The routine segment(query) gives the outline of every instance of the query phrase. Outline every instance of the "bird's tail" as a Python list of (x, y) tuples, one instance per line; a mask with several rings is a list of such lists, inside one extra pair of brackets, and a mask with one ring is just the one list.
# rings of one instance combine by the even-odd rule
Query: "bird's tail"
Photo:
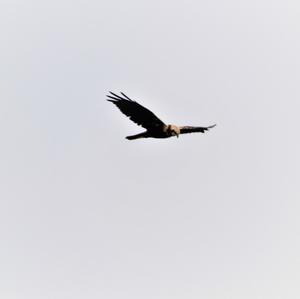
[(139, 134), (128, 136), (127, 135), (126, 139), (131, 140), (139, 139), (141, 138), (145, 138), (149, 137), (148, 134), (148, 132), (144, 132)]

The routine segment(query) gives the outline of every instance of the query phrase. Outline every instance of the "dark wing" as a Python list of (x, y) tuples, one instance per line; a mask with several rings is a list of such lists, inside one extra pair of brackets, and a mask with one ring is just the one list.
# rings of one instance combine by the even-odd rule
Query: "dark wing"
[(211, 128), (215, 127), (216, 125), (215, 123), (214, 125), (206, 127), (198, 127), (188, 126), (184, 126), (180, 127), (180, 134), (190, 133), (199, 132), (203, 133)]
[(109, 101), (115, 104), (120, 110), (123, 113), (130, 118), (133, 122), (147, 129), (153, 129), (164, 126), (166, 125), (152, 112), (138, 103), (132, 100), (123, 93), (121, 92), (122, 97), (110, 91), (110, 95), (107, 95)]

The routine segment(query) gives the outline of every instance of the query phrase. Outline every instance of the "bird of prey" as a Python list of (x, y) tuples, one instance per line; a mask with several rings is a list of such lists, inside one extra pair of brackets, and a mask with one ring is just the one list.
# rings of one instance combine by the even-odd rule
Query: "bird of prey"
[(178, 126), (170, 124), (168, 125), (161, 120), (152, 112), (135, 101), (131, 100), (128, 96), (121, 92), (122, 97), (112, 92), (110, 92), (110, 95), (107, 95), (109, 101), (116, 105), (120, 110), (125, 115), (138, 125), (143, 127), (147, 130), (138, 134), (125, 137), (129, 140), (133, 140), (143, 138), (166, 138), (174, 136), (178, 137), (181, 134), (199, 132), (203, 133), (209, 129), (214, 127), (216, 125), (212, 125), (207, 127), (182, 126)]

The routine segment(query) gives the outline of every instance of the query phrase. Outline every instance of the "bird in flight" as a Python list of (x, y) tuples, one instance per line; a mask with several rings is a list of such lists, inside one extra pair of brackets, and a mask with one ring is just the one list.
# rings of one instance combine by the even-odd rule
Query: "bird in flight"
[(146, 129), (146, 131), (135, 135), (127, 136), (126, 139), (133, 140), (143, 138), (166, 138), (174, 136), (178, 137), (181, 134), (200, 132), (203, 133), (211, 128), (215, 127), (215, 124), (207, 127), (181, 126), (172, 125), (172, 124), (167, 125), (161, 120), (152, 112), (135, 101), (131, 100), (128, 96), (121, 92), (122, 97), (112, 92), (107, 96), (109, 101), (116, 105), (120, 110), (124, 114), (132, 120), (132, 121)]

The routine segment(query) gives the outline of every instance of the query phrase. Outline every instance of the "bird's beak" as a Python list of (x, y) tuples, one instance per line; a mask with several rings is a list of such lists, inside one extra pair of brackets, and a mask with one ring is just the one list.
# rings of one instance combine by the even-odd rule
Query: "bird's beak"
[(177, 139), (179, 136), (179, 134), (176, 134)]

